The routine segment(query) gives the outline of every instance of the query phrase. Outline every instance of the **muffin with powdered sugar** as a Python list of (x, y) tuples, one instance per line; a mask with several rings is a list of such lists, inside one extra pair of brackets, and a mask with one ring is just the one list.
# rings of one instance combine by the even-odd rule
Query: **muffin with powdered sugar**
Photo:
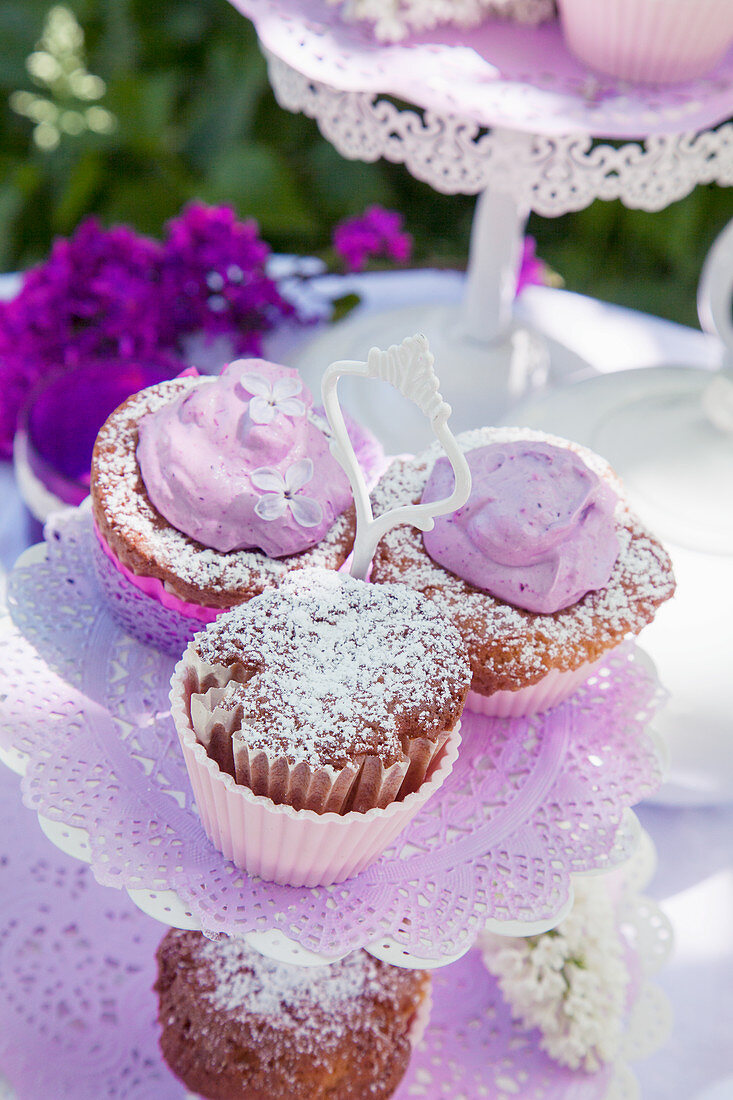
[[(140, 391), (116, 410), (101, 429), (94, 450), (91, 480), (92, 509), (97, 536), (96, 555), (99, 576), (111, 606), (129, 631), (179, 654), (194, 632), (224, 609), (231, 608), (276, 585), (292, 570), (315, 564), (337, 570), (351, 551), (355, 528), (352, 493), (346, 476), (330, 452), (330, 429), (294, 370), (261, 360), (241, 360), (229, 365), (219, 377), (183, 377)], [(352, 425), (360, 455), (373, 459), (368, 438)]]
[[(472, 674), (460, 634), (431, 602), (402, 586), (373, 586), (344, 574), (306, 568), (286, 578), (282, 584), (219, 618), (194, 637), (175, 670), (171, 695), (173, 712), (199, 808), (209, 836), (231, 858), (262, 876), (290, 882), (304, 876), (313, 857), (302, 850), (309, 833), (322, 837), (315, 863), (329, 862), (338, 879), (364, 867), (387, 845), (378, 838), (400, 831), (443, 774), (447, 752), (456, 748), (457, 727)], [(252, 842), (255, 827), (248, 816), (258, 808), (268, 816), (268, 838), (273, 840), (276, 827), (289, 830), (289, 843), (264, 845), (277, 867)], [(231, 813), (243, 813), (239, 828), (232, 826)], [(217, 800), (228, 790), (231, 798), (225, 809)], [(351, 849), (338, 841), (348, 836)]]
[(213, 943), (197, 932), (170, 929), (157, 950), (160, 1046), (169, 1066), (189, 1089), (210, 1100), (389, 1100), (405, 1073), (412, 1049), (423, 1031), (429, 1009), (430, 974), (391, 966), (360, 950), (331, 965), (302, 968), (266, 958), (238, 939), (225, 937)]

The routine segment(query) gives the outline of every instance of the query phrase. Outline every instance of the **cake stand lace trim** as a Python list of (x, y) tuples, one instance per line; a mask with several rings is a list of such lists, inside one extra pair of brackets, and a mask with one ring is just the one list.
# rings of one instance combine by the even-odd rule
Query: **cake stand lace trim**
[(269, 76), (276, 98), (282, 108), (315, 118), (324, 137), (346, 158), (373, 162), (381, 158), (405, 165), (412, 175), (441, 192), (475, 194), (489, 187), (515, 196), (518, 206), (549, 217), (584, 208), (596, 199), (620, 199), (628, 206), (655, 212), (686, 196), (700, 183), (733, 184), (733, 124), (726, 123), (711, 131), (661, 134), (617, 147), (596, 142), (586, 134), (545, 135), (484, 128), (464, 117), (428, 110), (402, 109), (376, 92), (344, 91), (310, 79), (274, 55), (267, 54)]
[(617, 140), (708, 129), (729, 118), (733, 83), (733, 49), (710, 74), (697, 80), (668, 86), (637, 84), (597, 74), (570, 54), (556, 21), (533, 29), (491, 18), (476, 28), (438, 27), (395, 44), (378, 43), (369, 27), (345, 22), (326, 0), (231, 0), (253, 22), (263, 49), (311, 80), (340, 91), (389, 95), (436, 113), (471, 120), (485, 127), (498, 127), (530, 133), (595, 135)]

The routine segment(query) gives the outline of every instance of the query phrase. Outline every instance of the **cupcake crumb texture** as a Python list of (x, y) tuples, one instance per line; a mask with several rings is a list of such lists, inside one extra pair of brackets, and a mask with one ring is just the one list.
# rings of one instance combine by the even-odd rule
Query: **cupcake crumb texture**
[(204, 670), (199, 670), (199, 690), (210, 687), (209, 672), (218, 689), (213, 700), (222, 712), (237, 712), (248, 747), (288, 758), (288, 763), (339, 769), (363, 755), (377, 756), (385, 766), (404, 759), (408, 742), (415, 737), (434, 739), (456, 725), (471, 678), (470, 667), (459, 633), (433, 604), (403, 585), (373, 586), (327, 570), (309, 569), (292, 574), (277, 588), (222, 616), (195, 637), (192, 647)]
[(264, 958), (240, 939), (225, 937), (212, 943), (199, 933), (171, 929), (158, 948), (159, 1019), (162, 1028), (161, 1047), (170, 1066), (190, 1088), (216, 1100), (234, 1097), (275, 1100), (358, 1100), (385, 1100), (393, 1093), (406, 1068), (411, 1051), (410, 1026), (420, 1006), (429, 993), (429, 974), (393, 967), (360, 950), (331, 965), (303, 968)]

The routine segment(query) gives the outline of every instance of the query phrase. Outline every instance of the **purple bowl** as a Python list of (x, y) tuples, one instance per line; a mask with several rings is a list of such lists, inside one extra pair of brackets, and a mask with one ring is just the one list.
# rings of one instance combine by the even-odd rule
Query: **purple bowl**
[(107, 418), (130, 394), (175, 376), (184, 364), (120, 362), (116, 359), (94, 362), (47, 377), (33, 390), (21, 412), (14, 444), (14, 454), (20, 488), (29, 509), (37, 519), (44, 521), (55, 499), (58, 506), (79, 504), (88, 495), (92, 453), (97, 433)]

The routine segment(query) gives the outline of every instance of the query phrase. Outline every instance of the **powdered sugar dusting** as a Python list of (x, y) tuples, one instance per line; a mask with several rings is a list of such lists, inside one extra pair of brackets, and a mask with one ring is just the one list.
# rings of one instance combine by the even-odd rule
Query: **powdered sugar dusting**
[(374, 586), (331, 571), (310, 568), (290, 575), (277, 590), (271, 590), (219, 618), (193, 640), (193, 649), (208, 666), (227, 666), (239, 684), (231, 691), (242, 708), (242, 727), (247, 745), (284, 755), (292, 765), (304, 762), (313, 768), (328, 766), (339, 768), (363, 754), (377, 755), (386, 766), (405, 757), (405, 742), (416, 736), (433, 739), (456, 723), (471, 678), (470, 667), (460, 635), (433, 604), (403, 585)]
[[(536, 682), (550, 669), (568, 670), (599, 656), (630, 634), (637, 634), (653, 616), (658, 606), (675, 592), (670, 558), (627, 506), (619, 480), (605, 461), (581, 446), (544, 433), (518, 428), (487, 428), (465, 433), (458, 438), (464, 452), (491, 443), (527, 439), (570, 448), (596, 473), (610, 483), (619, 496), (615, 514), (620, 551), (608, 586), (590, 593), (568, 609), (552, 614), (533, 614), (497, 600), (439, 566), (427, 555), (420, 532), (410, 526), (395, 527), (381, 540), (374, 559), (372, 579), (380, 583), (401, 581), (430, 598), (458, 627), (470, 651), (475, 678), (473, 687), (488, 693)], [(414, 460), (396, 460), (382, 479), (373, 494), (375, 516), (402, 504), (418, 502), (430, 471), (441, 452), (434, 446)]]
[(425, 971), (407, 970), (388, 965), (360, 950), (331, 965), (304, 969), (262, 957), (239, 938), (227, 937), (211, 942), (198, 933), (170, 929), (158, 949), (160, 1011), (163, 1053), (173, 1054), (172, 1068), (209, 1095), (208, 1088), (225, 1082), (232, 1095), (283, 1098), (314, 1096), (370, 1096), (383, 1100), (392, 1095), (406, 1067), (411, 1048), (410, 1027), (429, 993), (430, 977)]
[[(120, 553), (121, 545), (134, 547), (138, 555), (151, 558), (171, 591), (185, 599), (201, 594), (206, 604), (206, 593), (253, 593), (275, 584), (292, 569), (307, 564), (337, 569), (347, 555), (352, 539), (353, 518), (349, 510), (340, 516), (317, 546), (294, 557), (273, 560), (260, 551), (247, 550), (223, 553), (203, 546), (165, 522), (149, 500), (142, 481), (136, 454), (138, 423), (142, 417), (161, 408), (187, 389), (212, 383), (213, 379), (189, 377), (165, 382), (134, 395), (100, 432), (95, 453), (92, 490), (94, 499), (100, 502), (107, 521), (106, 532), (114, 536), (113, 551)], [(134, 563), (123, 557), (124, 563), (135, 571)]]
[(377, 996), (383, 983), (379, 981), (385, 970), (373, 957), (362, 951), (354, 952), (334, 964), (314, 967), (303, 967), (286, 964), (265, 957), (247, 946), (240, 938), (225, 937), (216, 941), (202, 940), (198, 954), (211, 968), (216, 983), (206, 991), (206, 997), (217, 1010), (229, 1013), (244, 1009), (249, 1013), (276, 1018), (282, 1013), (295, 1012), (307, 1029), (313, 1008), (324, 1013), (326, 1030), (341, 1034), (344, 1027), (344, 1017), (358, 1011), (358, 1000), (366, 995)]

